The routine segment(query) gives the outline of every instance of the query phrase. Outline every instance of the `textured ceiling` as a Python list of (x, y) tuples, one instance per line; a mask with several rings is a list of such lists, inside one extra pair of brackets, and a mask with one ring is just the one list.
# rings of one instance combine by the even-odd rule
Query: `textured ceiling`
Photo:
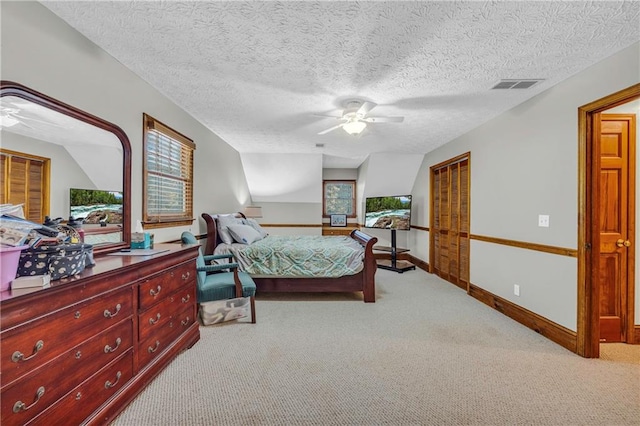
[[(371, 152), (427, 153), (606, 57), (640, 40), (640, 2), (523, 2), (390, 2), (134, 1), (42, 1), (43, 4), (191, 114), (241, 153), (324, 153), (324, 167), (357, 167)], [(339, 114), (345, 102), (353, 97), (378, 103), (370, 115), (406, 117), (403, 123), (378, 123), (370, 125), (359, 138), (350, 136), (340, 129), (321, 136), (316, 134), (340, 122), (312, 114)], [(544, 82), (526, 90), (490, 90), (500, 79), (543, 78)]]

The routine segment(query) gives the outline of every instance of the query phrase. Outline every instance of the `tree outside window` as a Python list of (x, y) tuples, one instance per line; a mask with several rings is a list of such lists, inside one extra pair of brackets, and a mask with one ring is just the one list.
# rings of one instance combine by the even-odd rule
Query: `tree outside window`
[(355, 180), (325, 180), (323, 183), (323, 217), (329, 217), (333, 214), (346, 214), (348, 218), (356, 218), (356, 184)]

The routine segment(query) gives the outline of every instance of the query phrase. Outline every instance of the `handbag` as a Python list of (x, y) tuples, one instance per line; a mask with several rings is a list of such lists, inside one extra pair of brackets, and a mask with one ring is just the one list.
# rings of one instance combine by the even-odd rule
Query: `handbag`
[(93, 254), (93, 245), (81, 243), (79, 244), (67, 244), (49, 245), (26, 249), (21, 252), (17, 273), (16, 277), (50, 274), (52, 281), (81, 273), (87, 267), (91, 267), (95, 265)]

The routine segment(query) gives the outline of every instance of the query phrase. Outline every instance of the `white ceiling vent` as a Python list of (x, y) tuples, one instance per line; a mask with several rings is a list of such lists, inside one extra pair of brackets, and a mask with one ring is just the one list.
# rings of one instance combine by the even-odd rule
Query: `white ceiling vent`
[(527, 89), (531, 87), (544, 80), (545, 79), (502, 79), (495, 85), (490, 90), (499, 89)]

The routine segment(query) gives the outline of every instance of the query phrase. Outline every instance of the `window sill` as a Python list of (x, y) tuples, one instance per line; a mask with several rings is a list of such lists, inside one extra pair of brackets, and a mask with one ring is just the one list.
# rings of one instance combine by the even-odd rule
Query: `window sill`
[(169, 220), (158, 222), (142, 222), (143, 229), (153, 229), (173, 227), (182, 226), (189, 226), (193, 224), (194, 218), (191, 219)]

